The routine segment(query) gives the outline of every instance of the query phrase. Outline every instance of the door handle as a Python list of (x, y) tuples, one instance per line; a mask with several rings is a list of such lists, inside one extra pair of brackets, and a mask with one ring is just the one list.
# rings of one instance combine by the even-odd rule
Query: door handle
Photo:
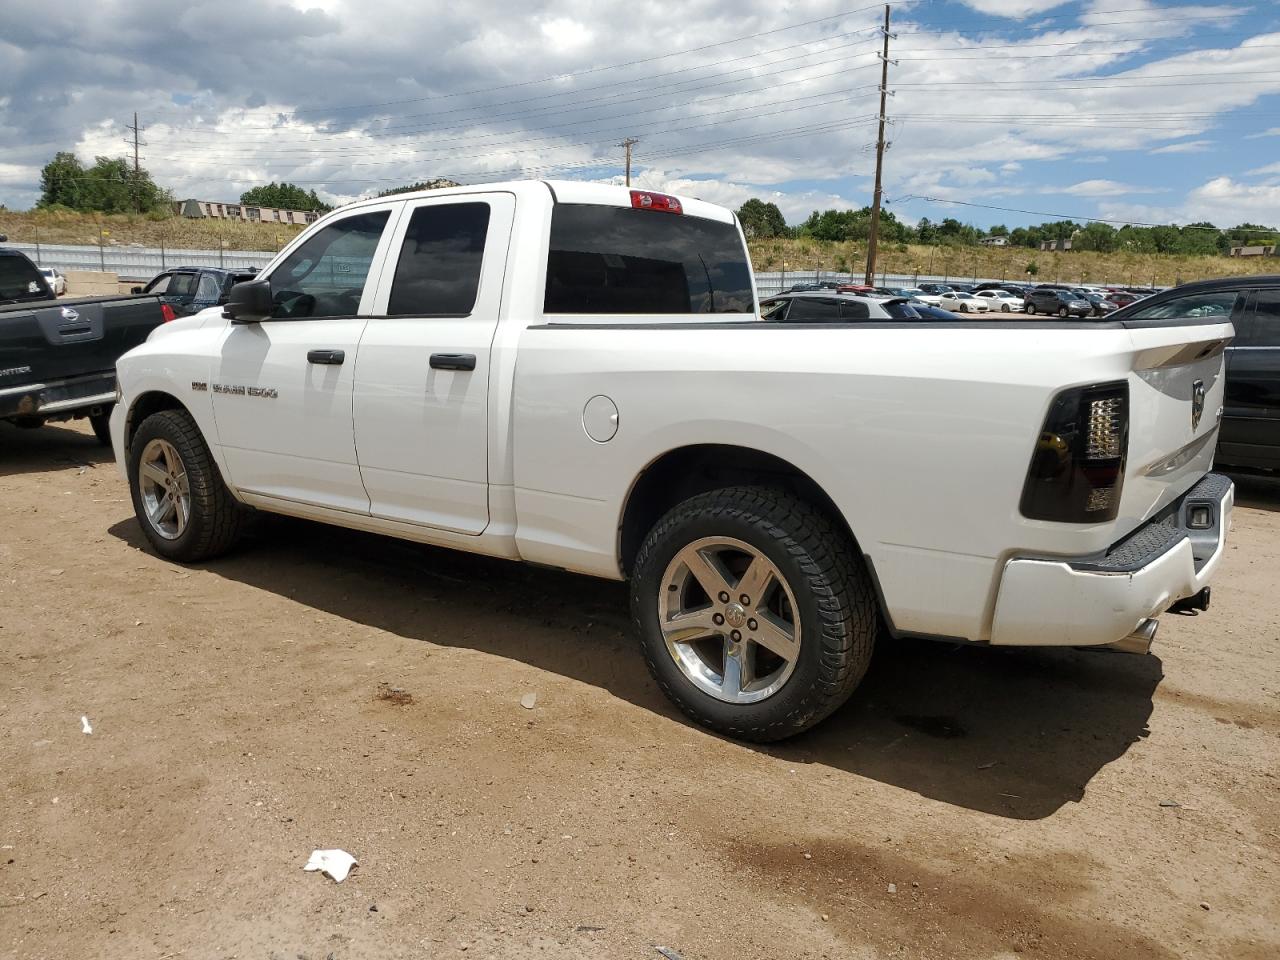
[(331, 349), (316, 349), (308, 351), (307, 358), (309, 363), (323, 365), (343, 365), (345, 358), (345, 353), (343, 350)]
[(461, 354), (437, 353), (430, 356), (430, 367), (433, 369), (470, 371), (476, 370), (476, 354)]

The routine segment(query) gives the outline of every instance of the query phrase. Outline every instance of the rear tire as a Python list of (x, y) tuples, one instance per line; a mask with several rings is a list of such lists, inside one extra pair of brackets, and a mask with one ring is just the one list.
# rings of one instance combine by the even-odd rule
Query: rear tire
[(697, 495), (672, 508), (650, 532), (636, 557), (631, 586), (632, 614), (648, 668), (664, 692), (692, 720), (726, 735), (757, 742), (775, 741), (801, 733), (829, 715), (847, 700), (867, 671), (879, 626), (878, 607), (871, 581), (851, 542), (827, 516), (803, 500), (771, 487), (732, 487)]
[(239, 539), (248, 511), (232, 497), (193, 418), (184, 410), (169, 409), (149, 416), (139, 427), (129, 445), (127, 460), (131, 496), (139, 523), (155, 552), (168, 559), (188, 563), (210, 559), (228, 551)]

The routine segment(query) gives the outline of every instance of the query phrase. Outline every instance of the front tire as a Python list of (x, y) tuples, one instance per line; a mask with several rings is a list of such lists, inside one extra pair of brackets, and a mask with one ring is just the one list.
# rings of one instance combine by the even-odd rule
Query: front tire
[(1061, 307), (1058, 311), (1058, 316), (1064, 319), (1068, 318), (1071, 312), (1065, 307)]
[(1034, 315), (1036, 312), (1036, 307), (1031, 303), (1027, 303), (1024, 308), (1024, 312), (1029, 315)]
[(100, 444), (107, 447), (111, 447), (110, 420), (113, 405), (107, 407), (102, 413), (89, 416), (89, 421), (95, 436)]
[(247, 511), (230, 494), (194, 419), (185, 410), (168, 410), (154, 414), (141, 423), (129, 445), (127, 461), (131, 495), (138, 520), (153, 549), (167, 559), (187, 563), (207, 560), (226, 552), (238, 542)]
[(1001, 312), (1006, 313), (1011, 313), (1011, 308), (1009, 304), (1006, 303), (1001, 305)]
[(691, 497), (668, 512), (649, 533), (637, 556), (632, 579), (632, 614), (649, 669), (667, 696), (694, 721), (732, 737), (759, 742), (775, 741), (798, 734), (824, 719), (848, 699), (868, 669), (879, 624), (878, 609), (870, 579), (846, 534), (809, 503), (774, 488), (733, 487)]

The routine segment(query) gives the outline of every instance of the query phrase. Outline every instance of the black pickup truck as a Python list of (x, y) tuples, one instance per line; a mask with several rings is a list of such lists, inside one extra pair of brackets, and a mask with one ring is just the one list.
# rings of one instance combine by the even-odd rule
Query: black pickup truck
[(38, 427), (47, 422), (88, 417), (99, 440), (109, 445), (108, 419), (116, 397), (115, 361), (131, 348), (145, 341), (150, 332), (165, 319), (159, 299), (145, 296), (112, 296), (55, 300), (39, 270), (23, 253), (0, 248), (0, 418), (22, 427)]

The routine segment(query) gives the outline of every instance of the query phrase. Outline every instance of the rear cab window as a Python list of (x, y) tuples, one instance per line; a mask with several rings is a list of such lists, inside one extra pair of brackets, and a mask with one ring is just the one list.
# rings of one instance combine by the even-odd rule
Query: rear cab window
[(0, 303), (44, 299), (48, 298), (51, 292), (42, 276), (26, 256), (0, 254)]
[(553, 209), (543, 311), (549, 314), (679, 315), (736, 314), (755, 315), (754, 289), (746, 250), (737, 224), (689, 215), (598, 204), (557, 203)]
[(1127, 319), (1162, 321), (1192, 319), (1202, 319), (1208, 322), (1224, 322), (1229, 319), (1243, 294), (1238, 291), (1218, 291), (1191, 294), (1142, 307), (1130, 315)]

